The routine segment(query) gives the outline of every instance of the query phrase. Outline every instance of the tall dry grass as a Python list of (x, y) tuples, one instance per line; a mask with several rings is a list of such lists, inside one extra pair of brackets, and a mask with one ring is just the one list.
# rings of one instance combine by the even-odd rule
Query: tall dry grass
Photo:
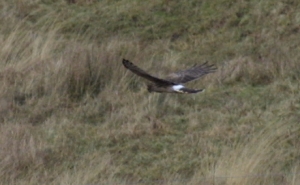
[[(297, 11), (290, 8), (295, 6), (284, 2), (274, 3), (270, 1), (248, 3), (240, 1), (228, 9), (216, 3), (199, 5), (194, 1), (182, 5), (167, 1), (153, 1), (149, 4), (135, 1), (106, 2), (82, 1), (61, 1), (44, 3), (39, 1), (3, 1), (0, 5), (2, 9), (0, 35), (1, 50), (0, 75), (0, 179), (3, 184), (190, 184), (299, 184), (299, 96), (299, 55), (297, 51), (297, 24), (288, 23), (289, 18), (297, 20)], [(154, 75), (163, 76), (168, 73), (207, 60), (218, 67), (218, 72), (187, 85), (193, 87), (206, 87), (205, 93), (187, 96), (181, 95), (148, 93), (142, 80), (125, 69), (121, 64), (122, 58), (128, 59)], [(189, 14), (191, 7), (198, 7), (192, 12), (207, 20), (200, 22)], [(173, 20), (186, 23), (189, 27), (183, 28)], [(240, 7), (248, 11), (240, 13)], [(96, 17), (107, 18), (104, 22)], [(214, 14), (215, 7), (221, 10)], [(167, 27), (170, 22), (175, 27)], [(159, 19), (158, 15), (166, 17)]]

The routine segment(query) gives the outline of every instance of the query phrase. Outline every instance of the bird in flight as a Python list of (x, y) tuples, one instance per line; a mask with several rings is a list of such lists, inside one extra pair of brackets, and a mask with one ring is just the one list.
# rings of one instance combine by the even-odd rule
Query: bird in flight
[(195, 65), (195, 66), (188, 69), (179, 71), (171, 74), (165, 79), (161, 79), (153, 76), (149, 74), (129, 61), (125, 59), (124, 58), (122, 62), (124, 66), (124, 67), (128, 69), (132, 72), (139, 76), (144, 78), (151, 82), (147, 86), (147, 88), (149, 92), (167, 93), (197, 93), (202, 91), (205, 89), (192, 89), (186, 88), (183, 84), (201, 77), (209, 73), (215, 72), (217, 68), (213, 65), (208, 65), (207, 62), (204, 63), (200, 65)]

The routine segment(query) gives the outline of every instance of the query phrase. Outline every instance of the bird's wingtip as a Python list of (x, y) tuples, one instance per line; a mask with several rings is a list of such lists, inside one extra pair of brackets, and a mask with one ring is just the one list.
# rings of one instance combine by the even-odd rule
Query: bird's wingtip
[(130, 61), (123, 58), (122, 62), (125, 67), (127, 68), (131, 63), (132, 62), (128, 62)]

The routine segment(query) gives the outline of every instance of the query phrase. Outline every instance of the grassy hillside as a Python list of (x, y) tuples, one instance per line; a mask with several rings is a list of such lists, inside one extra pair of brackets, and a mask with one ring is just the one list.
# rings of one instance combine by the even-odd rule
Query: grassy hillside
[[(169, 185), (178, 184), (199, 185), (215, 184), (238, 185), (299, 184), (300, 144), (300, 61), (300, 2), (285, 0), (274, 1), (270, 0), (201, 1), (193, 0), (179, 2), (164, 0), (143, 1), (133, 0), (105, 1), (87, 0), (43, 0), (2, 0), (0, 5), (0, 115), (0, 183), (5, 184), (35, 185), (44, 184), (62, 185), (139, 184), (156, 184)], [(188, 85), (188, 87), (207, 88), (204, 93), (189, 95), (148, 93), (142, 79), (127, 71), (120, 63), (124, 57), (154, 75), (162, 76), (170, 72), (208, 61), (218, 67), (218, 71)]]

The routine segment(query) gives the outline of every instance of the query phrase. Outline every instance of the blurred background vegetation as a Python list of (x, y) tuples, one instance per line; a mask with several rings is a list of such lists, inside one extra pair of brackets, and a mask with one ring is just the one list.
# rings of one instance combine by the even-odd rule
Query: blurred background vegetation
[[(159, 0), (144, 1), (136, 0), (55, 0), (2, 0), (0, 4), (0, 108), (0, 181), (4, 184), (70, 184), (74, 185), (101, 184), (233, 184), (299, 184), (300, 102), (299, 84), (300, 74), (300, 2), (289, 0), (239, 0), (227, 1), (189, 0), (181, 1)], [(142, 80), (125, 69), (120, 62), (124, 57), (154, 75), (162, 76), (170, 72), (208, 61), (219, 68), (216, 72), (187, 85), (196, 88), (207, 88), (204, 93), (192, 95), (148, 93)]]

